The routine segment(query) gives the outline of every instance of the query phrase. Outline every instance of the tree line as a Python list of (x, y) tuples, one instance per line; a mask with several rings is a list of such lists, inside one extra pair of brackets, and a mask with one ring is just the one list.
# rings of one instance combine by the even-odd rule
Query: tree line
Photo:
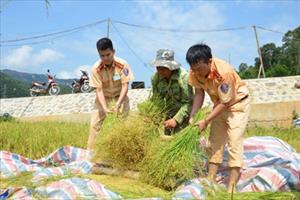
[[(276, 77), (287, 76), (300, 75), (300, 25), (295, 29), (289, 31), (285, 33), (282, 39), (282, 46), (277, 46), (273, 43), (269, 43), (265, 44), (260, 48), (261, 50), (262, 58), (266, 77)], [(260, 60), (257, 56), (254, 61), (254, 65), (249, 65), (245, 63), (241, 63), (239, 66), (239, 74), (242, 78), (247, 79), (257, 78), (259, 70), (260, 64)]]

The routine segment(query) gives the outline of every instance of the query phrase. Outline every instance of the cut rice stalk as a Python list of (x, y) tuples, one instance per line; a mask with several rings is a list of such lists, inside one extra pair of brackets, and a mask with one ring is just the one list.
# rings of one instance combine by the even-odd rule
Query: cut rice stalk
[[(194, 177), (194, 171), (195, 163), (202, 165), (202, 161), (206, 156), (203, 150), (199, 149), (198, 146), (199, 131), (197, 126), (193, 125), (190, 125), (184, 129), (177, 134), (173, 140), (171, 140), (160, 148), (157, 148), (157, 152), (152, 151), (151, 154), (147, 155), (145, 159), (143, 164), (141, 178), (145, 181), (156, 186), (162, 187), (166, 189), (173, 189), (184, 181), (193, 177)], [(201, 110), (194, 116), (195, 122), (205, 118), (205, 110)]]
[(154, 141), (159, 139), (160, 126), (157, 125), (161, 119), (165, 116), (164, 112), (165, 108), (165, 103), (161, 100), (157, 98), (152, 98), (139, 105), (140, 112), (137, 114), (131, 113), (126, 119), (119, 118), (114, 115), (108, 115), (103, 124), (100, 135), (97, 139), (97, 144), (95, 150), (96, 154), (93, 161), (99, 162), (110, 163), (112, 167), (124, 170), (138, 170), (141, 162), (147, 153), (149, 148)]

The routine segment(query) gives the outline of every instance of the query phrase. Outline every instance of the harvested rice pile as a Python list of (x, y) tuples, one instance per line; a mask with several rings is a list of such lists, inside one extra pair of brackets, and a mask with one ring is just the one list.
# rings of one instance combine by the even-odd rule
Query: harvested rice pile
[(139, 170), (140, 164), (143, 159), (152, 145), (158, 143), (154, 141), (159, 140), (159, 135), (162, 130), (162, 120), (164, 120), (165, 116), (166, 107), (163, 101), (162, 101), (157, 98), (151, 98), (138, 106), (140, 112), (136, 113), (133, 113), (126, 118), (121, 118), (115, 114), (109, 114), (104, 121), (100, 134), (97, 138), (95, 149), (95, 155), (94, 160), (99, 161), (99, 160), (111, 163), (113, 167), (124, 170)]
[(117, 168), (122, 169), (129, 169), (136, 170), (138, 169), (138, 165), (143, 159), (146, 153), (148, 147), (152, 142), (155, 138), (158, 138), (157, 132), (152, 131), (156, 129), (151, 125), (147, 124), (142, 120), (141, 120), (139, 115), (136, 115), (121, 121), (110, 129), (110, 133), (102, 133), (102, 134), (98, 141), (96, 151), (96, 155), (100, 155), (101, 159), (107, 161)]
[(139, 115), (141, 115), (142, 119), (147, 123), (156, 125), (158, 127), (162, 126), (162, 124), (164, 121), (166, 117), (166, 113), (168, 112), (168, 106), (163, 100), (158, 97), (151, 97), (150, 99), (138, 105)]
[[(198, 137), (199, 139), (198, 127), (194, 125), (190, 125), (184, 129), (177, 134), (174, 139), (164, 144), (160, 147), (156, 147), (156, 150), (152, 149), (147, 155), (144, 160), (142, 167), (142, 172), (141, 176), (142, 180), (153, 185), (166, 189), (171, 190), (182, 183), (182, 182), (195, 176), (194, 170), (195, 168), (202, 169), (202, 160), (206, 157), (204, 151), (198, 148)], [(205, 117), (205, 111), (201, 109), (194, 118), (195, 122)]]
[[(186, 180), (195, 176), (195, 168), (202, 169), (202, 161), (205, 156), (205, 152), (198, 148), (198, 127), (190, 125), (181, 131), (170, 141), (161, 141), (159, 135), (163, 133), (163, 128), (162, 124), (165, 119), (168, 108), (168, 106), (158, 98), (152, 98), (139, 105), (139, 112), (130, 114), (127, 118), (121, 118), (115, 114), (108, 115), (103, 124), (102, 130), (96, 141), (95, 154), (95, 160), (99, 160), (108, 162), (115, 168), (123, 170), (137, 170), (142, 172), (140, 177), (143, 181), (162, 188), (171, 190)], [(194, 117), (195, 121), (205, 118), (205, 111), (203, 110)]]

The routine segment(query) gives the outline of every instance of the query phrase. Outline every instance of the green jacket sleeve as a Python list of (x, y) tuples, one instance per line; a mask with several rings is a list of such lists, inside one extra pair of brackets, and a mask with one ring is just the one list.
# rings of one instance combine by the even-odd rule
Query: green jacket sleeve
[(152, 96), (157, 96), (159, 95), (158, 86), (157, 88), (158, 82), (158, 75), (156, 72), (151, 78), (152, 92)]
[(173, 118), (180, 124), (189, 116), (191, 110), (192, 104), (193, 95), (193, 91), (192, 87), (188, 84), (188, 74), (186, 73), (185, 72), (181, 78), (180, 76), (181, 80), (181, 84), (179, 84), (181, 88), (182, 92), (181, 93), (181, 100), (180, 104), (182, 105), (180, 109), (178, 111)]

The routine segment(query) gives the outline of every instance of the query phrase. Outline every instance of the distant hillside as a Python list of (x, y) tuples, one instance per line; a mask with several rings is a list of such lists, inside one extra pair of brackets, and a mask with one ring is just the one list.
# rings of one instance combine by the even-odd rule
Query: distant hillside
[(5, 74), (1, 72), (0, 73), (0, 98), (5, 98), (18, 97), (22, 97), (29, 96), (29, 93), (28, 88), (31, 86), (29, 85), (31, 84), (22, 82), (23, 81), (16, 80)]
[[(7, 75), (8, 75), (13, 78), (17, 80), (22, 81), (29, 83), (33, 83), (31, 82), (36, 81), (47, 82), (48, 80), (46, 74), (38, 74), (22, 72), (6, 69), (0, 71)], [(59, 84), (66, 85), (70, 84), (71, 83), (73, 79), (56, 79), (56, 80)]]
[[(48, 82), (47, 76), (42, 74), (36, 74), (21, 72), (16, 71), (7, 69), (3, 69), (5, 70), (0, 70), (1, 76), (1, 85), (0, 83), (1, 91), (1, 98), (22, 97), (29, 96), (29, 92), (28, 89), (33, 81)], [(71, 93), (71, 89), (68, 85), (72, 82), (72, 79), (56, 79), (61, 89), (60, 95), (61, 94), (67, 94)]]

